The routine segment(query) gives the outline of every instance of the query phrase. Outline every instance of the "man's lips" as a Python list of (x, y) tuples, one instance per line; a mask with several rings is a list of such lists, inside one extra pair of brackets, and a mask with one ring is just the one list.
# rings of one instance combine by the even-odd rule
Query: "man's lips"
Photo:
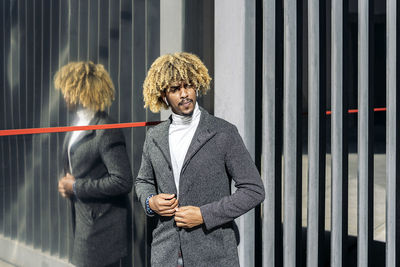
[(187, 99), (182, 101), (178, 104), (181, 105), (187, 105), (193, 102), (193, 100), (189, 99)]

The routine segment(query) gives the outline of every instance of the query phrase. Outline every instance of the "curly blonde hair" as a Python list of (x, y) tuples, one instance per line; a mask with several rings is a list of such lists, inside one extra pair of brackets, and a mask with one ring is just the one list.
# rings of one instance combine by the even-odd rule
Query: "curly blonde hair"
[(194, 87), (201, 95), (205, 95), (210, 88), (211, 78), (208, 73), (208, 70), (204, 64), (196, 55), (185, 52), (179, 52), (181, 53), (168, 54), (161, 56), (154, 61), (148, 72), (143, 85), (144, 107), (149, 107), (151, 111), (155, 113), (159, 112), (161, 108), (167, 109), (168, 107), (161, 97), (162, 92), (168, 91), (171, 83), (183, 81), (194, 86)]
[(103, 65), (94, 63), (90, 61), (87, 62), (82, 61), (78, 62), (71, 62), (64, 66), (55, 74), (54, 79), (55, 88), (61, 91), (66, 101), (67, 101), (71, 104), (80, 104), (84, 107), (94, 111), (102, 111), (111, 105), (114, 98), (115, 89), (110, 77)]

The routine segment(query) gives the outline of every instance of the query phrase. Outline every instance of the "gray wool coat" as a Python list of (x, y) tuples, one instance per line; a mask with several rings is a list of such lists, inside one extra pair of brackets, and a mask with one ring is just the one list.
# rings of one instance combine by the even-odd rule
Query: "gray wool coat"
[[(133, 180), (123, 134), (120, 129), (112, 129), (108, 130), (95, 130), (83, 132), (72, 146), (70, 150), (70, 163), (68, 159), (67, 149), (71, 133), (67, 134), (64, 144), (64, 172), (70, 172), (76, 179), (75, 188), (76, 196), (71, 198), (72, 215), (74, 235), (72, 263), (78, 266), (103, 266), (113, 263), (127, 254), (128, 240), (128, 216), (131, 211), (128, 196), (132, 188)], [(112, 123), (106, 113), (98, 112), (90, 123), (91, 125)]]
[[(184, 267), (215, 266), (239, 266), (234, 219), (245, 213), (263, 201), (265, 193), (260, 175), (235, 126), (221, 119), (209, 114), (201, 108), (201, 113), (200, 121), (189, 148), (182, 167), (179, 188), (179, 206), (191, 205), (200, 207), (204, 222), (201, 226), (190, 229), (181, 229), (175, 226), (174, 217), (162, 217), (157, 215), (157, 225), (153, 232), (153, 239), (151, 247), (151, 266), (177, 266), (178, 252), (181, 247)], [(135, 182), (136, 192), (144, 208), (146, 199), (151, 194), (167, 193), (176, 194), (177, 190), (175, 185), (169, 150), (169, 126), (172, 118), (148, 130), (143, 150), (141, 166)], [(231, 180), (233, 180), (237, 190), (231, 195)]]

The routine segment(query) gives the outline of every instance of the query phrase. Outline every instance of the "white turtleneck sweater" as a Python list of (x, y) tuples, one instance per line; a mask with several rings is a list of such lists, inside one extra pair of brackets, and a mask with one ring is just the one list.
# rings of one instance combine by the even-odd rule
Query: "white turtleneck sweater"
[(172, 113), (172, 122), (169, 128), (169, 146), (172, 166), (173, 170), (174, 178), (177, 190), (179, 196), (179, 185), (180, 175), (183, 163), (189, 147), (199, 123), (200, 119), (201, 112), (199, 108), (197, 102), (192, 116), (183, 116)]
[[(75, 120), (73, 124), (75, 126), (87, 126), (94, 117), (96, 112), (88, 109), (87, 109), (82, 108), (77, 111), (77, 115)], [(72, 134), (68, 144), (68, 157), (70, 160), (70, 150), (73, 144), (76, 142), (83, 131), (74, 131)], [(72, 175), (72, 169), (70, 164), (70, 172)]]

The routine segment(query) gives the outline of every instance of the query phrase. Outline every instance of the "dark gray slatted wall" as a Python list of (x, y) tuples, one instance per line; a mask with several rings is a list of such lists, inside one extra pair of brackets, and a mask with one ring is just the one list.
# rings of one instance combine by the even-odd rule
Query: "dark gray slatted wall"
[[(28, 128), (33, 128), (34, 105), (34, 94), (35, 90), (33, 90), (34, 86), (34, 45), (35, 41), (34, 20), (34, 7), (32, 1), (25, 1), (25, 6), (26, 8), (24, 17), (26, 21), (23, 27), (25, 27), (26, 39), (26, 43), (21, 45), (25, 48), (25, 56), (24, 64), (21, 64), (21, 68), (25, 70), (26, 74), (26, 87), (25, 91), (26, 99), (26, 122), (25, 126)], [(26, 179), (25, 183), (26, 203), (26, 216), (25, 220), (26, 224), (26, 244), (33, 245), (34, 230), (33, 219), (34, 219), (33, 198), (34, 194), (33, 189), (34, 177), (33, 170), (34, 172), (33, 149), (33, 136), (29, 135), (24, 137), (25, 139), (25, 148), (24, 153), (25, 157), (25, 175)]]
[[(57, 177), (62, 164), (61, 165), (62, 159), (60, 153), (56, 153), (56, 152), (62, 144), (59, 139), (59, 134), (51, 134), (49, 137), (49, 158), (57, 161), (53, 164), (50, 164), (49, 175), (50, 179), (49, 184), (49, 195), (50, 197), (49, 218), (59, 218), (59, 205), (62, 201), (57, 195), (57, 191), (53, 189), (58, 187), (57, 180), (51, 177)], [(49, 67), (50, 73), (55, 73), (59, 67), (60, 41), (60, 8), (61, 6), (60, 1), (50, 1), (50, 40), (52, 40), (50, 44)], [(51, 127), (59, 126), (60, 118), (60, 111), (58, 107), (60, 104), (60, 98), (58, 93), (54, 89), (51, 74), (48, 78), (50, 95), (49, 96), (49, 100), (55, 107), (51, 106), (49, 110), (49, 119)], [(49, 231), (50, 235), (49, 242), (49, 250), (52, 255), (56, 254), (59, 250), (59, 242), (61, 241), (58, 229), (63, 224), (59, 224), (57, 220), (53, 220), (51, 219), (49, 223)]]
[[(4, 234), (4, 230), (5, 208), (4, 209), (5, 202), (5, 195), (4, 193), (5, 189), (5, 150), (6, 142), (4, 137), (0, 139), (0, 173), (1, 177), (0, 182), (0, 192), (2, 193), (0, 197), (0, 232)], [(0, 93), (0, 99), (1, 97), (0, 103), (1, 107), (0, 108), (0, 125), (1, 129), (6, 129), (5, 121), (5, 117), (6, 117), (4, 101), (5, 101), (5, 70), (4, 72), (5, 66), (5, 58), (1, 56), (0, 71), (0, 86), (3, 88)], [(5, 32), (4, 33), (5, 26), (5, 5), (4, 0), (1, 5), (1, 23), (2, 25), (0, 29), (0, 35), (3, 40), (6, 38), (4, 38)], [(1, 55), (4, 55), (4, 51), (5, 43), (0, 41), (0, 51)]]
[[(207, 67), (210, 75), (213, 79), (214, 75), (214, 14), (214, 0), (204, 0), (200, 1), (196, 0), (184, 0), (184, 17), (183, 50), (193, 53), (200, 57)], [(207, 110), (210, 114), (214, 114), (214, 90), (210, 90), (206, 95), (198, 99), (200, 105)], [(213, 82), (212, 87), (213, 89)]]
[[(10, 191), (9, 193), (10, 185), (9, 178), (5, 176), (4, 183), (4, 187), (8, 189), (4, 195), (4, 202), (5, 200), (4, 207), (5, 209), (9, 210)], [(10, 217), (5, 216), (9, 214), (5, 212), (4, 225), (4, 233), (6, 236), (10, 236)], [(4, 22), (3, 27), (4, 35), (3, 33), (4, 38), (9, 39), (9, 34), (8, 30), (10, 26), (10, 17), (3, 19)], [(5, 138), (4, 152), (5, 158), (9, 158), (10, 143), (10, 138)], [(6, 113), (9, 109), (9, 103), (5, 100), (9, 98), (9, 92), (4, 92), (4, 112)], [(5, 116), (4, 121), (5, 128), (6, 127), (10, 126), (10, 120)], [(9, 49), (9, 42), (4, 43), (4, 50)], [(10, 164), (7, 160), (4, 165), (8, 171)], [(5, 9), (9, 10), (9, 3), (6, 3), (3, 5)], [(9, 88), (8, 84), (4, 80), (4, 88)], [(4, 70), (4, 76), (7, 76), (6, 70)]]
[[(88, 60), (103, 64), (110, 73), (116, 89), (116, 99), (109, 111), (110, 115), (118, 122), (146, 121), (159, 120), (159, 116), (143, 109), (142, 84), (148, 67), (159, 54), (159, 1), (130, 0), (42, 0), (38, 1), (20, 0), (4, 1), (0, 4), (2, 41), (0, 42), (1, 60), (0, 68), (1, 92), (1, 110), (0, 129), (65, 126), (70, 124), (71, 116), (67, 111), (60, 92), (54, 90), (53, 76), (60, 67), (71, 61)], [(57, 182), (62, 174), (62, 149), (64, 133), (5, 137), (1, 137), (0, 148), (1, 167), (0, 172), (0, 234), (5, 237), (14, 239), (55, 256), (67, 259), (71, 257), (71, 232), (69, 206), (68, 202), (60, 197), (57, 191)], [(131, 196), (133, 211), (131, 220), (132, 230), (132, 253), (126, 265), (149, 266), (148, 258), (149, 240), (152, 225), (147, 223), (142, 209), (132, 192)], [(124, 130), (134, 175), (138, 172), (146, 128)]]
[[(373, 108), (386, 105), (377, 99), (382, 97), (382, 75), (375, 69), (386, 59), (377, 57), (377, 49), (382, 49), (382, 43), (374, 35), (381, 33), (380, 10), (384, 5), (379, 1), (368, 0), (318, 1), (285, 1), (263, 0), (263, 57), (262, 176), (267, 192), (262, 214), (263, 248), (263, 266), (346, 266), (353, 263), (359, 266), (376, 266), (373, 264), (384, 264), (383, 244), (373, 240), (374, 172), (374, 129), (382, 120), (374, 122)], [(386, 266), (398, 266), (399, 217), (398, 169), (398, 112), (395, 104), (398, 100), (397, 87), (397, 36), (399, 20), (396, 16), (399, 9), (395, 1), (387, 1), (387, 54), (391, 59), (387, 64), (387, 98), (388, 103), (387, 126), (387, 168), (388, 174), (387, 225)], [(358, 220), (349, 217), (349, 153), (358, 155), (357, 163), (351, 166), (351, 175), (358, 170), (356, 187)], [(308, 171), (299, 178), (299, 159), (302, 155), (308, 162)], [(301, 178), (303, 185), (308, 183), (306, 199), (307, 203), (299, 203), (301, 190), (298, 185)], [(303, 229), (299, 228), (297, 224), (301, 206), (307, 207), (307, 223), (303, 215)], [(325, 191), (330, 190), (330, 211), (327, 217)], [(354, 236), (349, 236), (348, 221), (359, 232)], [(348, 115), (348, 109), (359, 109), (358, 114)], [(281, 225), (283, 225), (283, 254), (281, 248)], [(279, 148), (282, 136), (284, 147), (283, 156)], [(299, 134), (307, 132), (308, 138), (299, 139)], [(284, 46), (284, 57), (280, 58), (280, 50)], [(371, 248), (381, 248), (372, 255)], [(331, 172), (326, 175), (326, 169), (330, 164)], [(301, 105), (300, 98), (309, 100)], [(283, 115), (278, 112), (283, 104)], [(300, 119), (299, 114), (303, 114), (304, 124)], [(280, 76), (284, 76), (283, 89)], [(331, 110), (332, 114), (326, 115), (326, 110)], [(385, 141), (378, 139), (379, 145)], [(283, 90), (283, 103), (280, 96)], [(284, 128), (279, 127), (283, 121)], [(325, 161), (331, 156), (330, 162)]]

